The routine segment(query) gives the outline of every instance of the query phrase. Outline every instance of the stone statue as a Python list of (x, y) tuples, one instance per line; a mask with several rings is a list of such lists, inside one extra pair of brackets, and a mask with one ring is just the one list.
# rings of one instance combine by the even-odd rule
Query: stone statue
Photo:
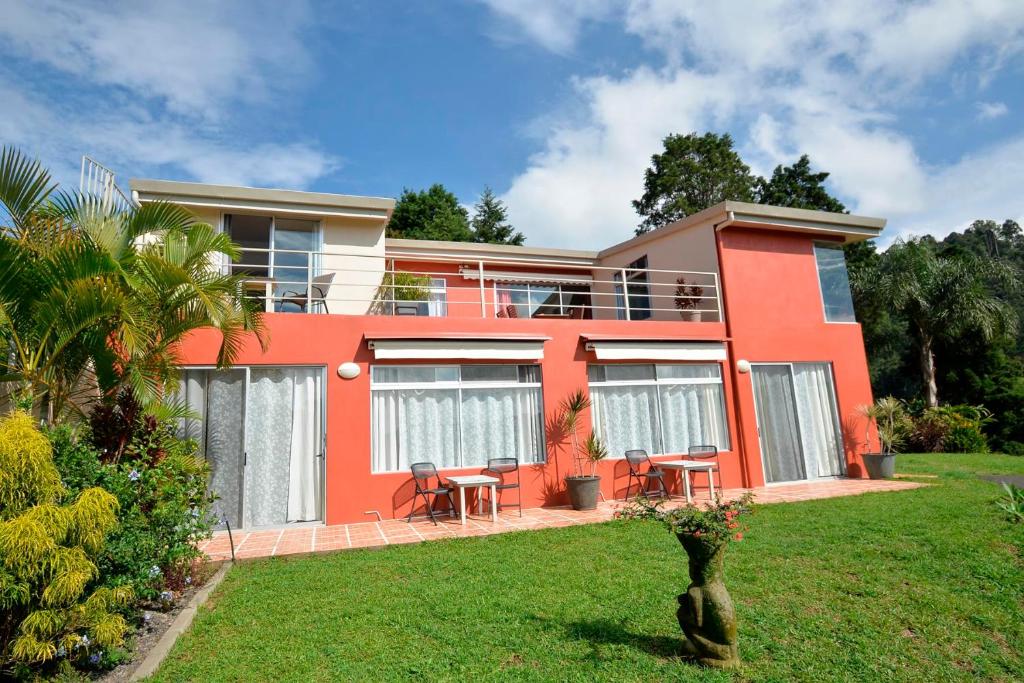
[(689, 574), (691, 582), (686, 592), (677, 597), (678, 602), (677, 619), (686, 637), (683, 652), (706, 666), (729, 669), (738, 667), (740, 663), (737, 644), (737, 626), (734, 606), (723, 580), (723, 560), (727, 543), (719, 543), (690, 534), (676, 534), (689, 557)]

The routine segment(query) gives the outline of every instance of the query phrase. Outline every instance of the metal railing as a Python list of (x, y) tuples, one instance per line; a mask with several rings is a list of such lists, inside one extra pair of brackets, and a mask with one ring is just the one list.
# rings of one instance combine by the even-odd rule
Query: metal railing
[(99, 198), (105, 210), (109, 211), (126, 212), (135, 207), (136, 203), (125, 194), (117, 185), (114, 172), (86, 155), (82, 157), (79, 189), (82, 194)]
[(516, 258), (491, 257), (478, 259), (457, 255), (405, 255), (400, 252), (378, 255), (243, 247), (240, 261), (222, 264), (224, 271), (243, 275), (247, 294), (264, 302), (265, 311), (373, 315), (496, 318), (661, 320), (718, 322), (722, 320), (719, 277), (715, 272), (673, 270)]

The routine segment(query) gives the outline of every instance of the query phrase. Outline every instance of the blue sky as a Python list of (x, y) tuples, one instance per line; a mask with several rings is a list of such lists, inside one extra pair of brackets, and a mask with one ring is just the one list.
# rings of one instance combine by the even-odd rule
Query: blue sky
[(7, 0), (0, 32), (0, 143), (20, 146), (44, 160), (64, 182), (77, 183), (79, 157), (85, 153), (114, 168), (120, 178), (151, 177), (388, 196), (441, 181), (469, 205), (486, 183), (506, 199), (515, 225), (536, 245), (601, 247), (629, 236), (637, 220), (629, 201), (639, 195), (646, 162), (668, 133), (711, 130), (731, 133), (745, 159), (762, 174), (807, 152), (816, 166), (832, 172), (831, 188), (853, 211), (890, 218), (888, 235), (943, 234), (979, 218), (1024, 218), (1024, 2), (1013, 0), (812, 3), (802, 0), (703, 3), (662, 0), (453, 0), (441, 3), (375, 2), (324, 3), (251, 1), (142, 3)]

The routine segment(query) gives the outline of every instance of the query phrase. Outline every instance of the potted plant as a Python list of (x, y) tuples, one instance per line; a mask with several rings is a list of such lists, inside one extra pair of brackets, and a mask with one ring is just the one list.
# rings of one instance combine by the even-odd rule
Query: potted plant
[(392, 270), (388, 272), (383, 282), (377, 288), (371, 308), (372, 313), (388, 315), (394, 315), (400, 312), (399, 308), (404, 301), (412, 305), (428, 304), (430, 297), (430, 277), (423, 275), (408, 272)]
[(875, 427), (879, 445), (879, 452), (869, 452), (862, 455), (870, 479), (892, 478), (895, 473), (896, 450), (905, 441), (911, 430), (912, 423), (901, 401), (891, 396), (876, 400), (874, 404), (867, 406), (861, 406), (860, 411), (867, 419), (865, 447), (870, 447), (870, 435), (872, 423)]
[(576, 510), (591, 510), (596, 508), (598, 495), (600, 491), (600, 477), (596, 472), (597, 463), (607, 457), (607, 448), (593, 431), (581, 445), (579, 438), (580, 420), (582, 413), (591, 406), (590, 399), (582, 389), (578, 389), (562, 401), (560, 419), (563, 430), (569, 435), (572, 450), (573, 464), (571, 474), (565, 477), (566, 486), (572, 507)]
[(619, 515), (629, 518), (653, 519), (661, 523), (676, 536), (687, 555), (690, 584), (685, 592), (677, 596), (677, 619), (685, 637), (684, 654), (706, 666), (725, 669), (737, 668), (740, 663), (737, 644), (737, 624), (734, 606), (724, 583), (724, 556), (729, 543), (744, 539), (739, 518), (753, 510), (753, 495), (749, 491), (739, 499), (700, 506), (688, 505), (669, 510), (662, 509), (663, 502), (652, 504), (646, 501), (636, 501), (625, 508)]
[(676, 281), (676, 285), (674, 301), (675, 306), (680, 312), (681, 317), (685, 320), (692, 321), (701, 321), (702, 317), (702, 311), (696, 310), (704, 293), (703, 287), (696, 285), (688, 285), (685, 277), (679, 277)]

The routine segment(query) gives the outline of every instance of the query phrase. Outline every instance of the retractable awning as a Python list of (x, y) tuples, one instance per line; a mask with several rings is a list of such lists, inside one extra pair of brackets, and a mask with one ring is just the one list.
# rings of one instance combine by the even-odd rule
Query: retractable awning
[[(497, 282), (551, 284), (569, 284), (588, 285), (593, 282), (593, 276), (582, 273), (574, 274), (533, 273), (523, 272), (484, 270), (483, 279)], [(480, 280), (480, 269), (470, 267), (462, 267), (459, 272), (464, 279)]]
[(365, 336), (369, 350), (373, 351), (375, 360), (509, 360), (538, 361), (543, 359), (544, 343), (550, 337), (538, 336), (491, 336), (469, 335), (419, 336), (400, 337), (392, 335), (369, 335)]
[(610, 340), (588, 339), (584, 337), (586, 350), (593, 352), (597, 360), (637, 360), (660, 361), (724, 361), (727, 357), (725, 344), (720, 342), (649, 340)]

